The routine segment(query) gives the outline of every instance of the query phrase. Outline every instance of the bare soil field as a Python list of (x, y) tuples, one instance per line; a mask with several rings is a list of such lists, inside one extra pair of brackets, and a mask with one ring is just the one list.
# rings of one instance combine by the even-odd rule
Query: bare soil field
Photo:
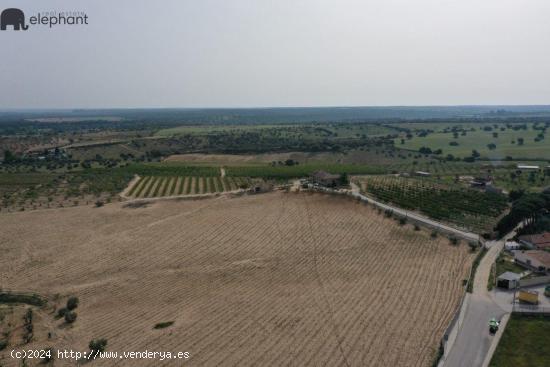
[[(50, 298), (49, 307), (36, 311), (35, 339), (24, 348), (49, 347), (87, 351), (90, 339), (107, 338), (107, 351), (154, 351), (189, 352), (191, 357), (188, 361), (104, 359), (91, 362), (91, 366), (323, 366), (429, 366), (463, 291), (462, 280), (466, 277), (473, 257), (465, 245), (453, 246), (444, 238), (432, 239), (425, 231), (414, 231), (411, 226), (400, 226), (371, 208), (347, 199), (316, 194), (275, 193), (261, 195), (193, 201), (164, 201), (146, 205), (110, 204), (100, 208), (78, 207), (19, 213), (0, 214), (0, 287), (37, 292)], [(79, 297), (78, 318), (71, 326), (54, 319), (54, 307), (61, 307), (70, 295)], [(0, 366), (20, 366), (5, 352), (23, 346), (15, 331), (8, 347), (0, 353)], [(55, 366), (75, 365), (68, 360), (55, 360)], [(161, 322), (174, 322), (166, 328), (154, 329)]]

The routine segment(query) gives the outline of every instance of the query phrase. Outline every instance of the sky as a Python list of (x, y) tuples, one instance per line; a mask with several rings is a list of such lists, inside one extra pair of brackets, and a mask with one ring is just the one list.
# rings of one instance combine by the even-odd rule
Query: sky
[(27, 31), (0, 30), (0, 109), (20, 108), (226, 107), (428, 105), (550, 104), (550, 0), (259, 0), (47, 0), (0, 0), (0, 10), (16, 7), (24, 11), (28, 25), (30, 15), (46, 11), (84, 11), (88, 16), (89, 25), (30, 25)]

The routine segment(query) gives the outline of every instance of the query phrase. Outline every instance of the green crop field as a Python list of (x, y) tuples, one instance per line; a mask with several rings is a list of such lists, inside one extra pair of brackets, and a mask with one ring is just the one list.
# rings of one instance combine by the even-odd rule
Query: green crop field
[(129, 172), (143, 176), (202, 176), (211, 177), (220, 175), (220, 171), (219, 168), (206, 166), (193, 166), (183, 165), (176, 163), (168, 163), (165, 162), (161, 163), (137, 164), (126, 167), (124, 169)]
[(471, 231), (482, 232), (491, 232), (498, 218), (507, 207), (507, 201), (504, 195), (483, 192), (478, 190), (456, 187), (451, 187), (426, 180), (411, 179), (389, 176), (376, 176), (372, 177), (360, 177), (358, 181), (363, 191), (384, 202), (391, 203), (408, 210), (417, 210), (434, 219), (448, 222)]
[(193, 195), (226, 192), (236, 190), (240, 188), (247, 188), (253, 183), (249, 178), (235, 177), (190, 176), (172, 176), (148, 176), (140, 177), (138, 181), (133, 185), (128, 193), (128, 197), (139, 198), (146, 198), (163, 197)]
[(550, 316), (523, 316), (519, 314), (512, 314), (492, 359), (490, 363), (490, 367), (546, 367), (550, 366)]
[[(465, 136), (461, 131), (455, 135), (453, 131), (428, 133), (427, 136), (420, 136), (416, 135), (409, 139), (404, 139), (404, 143), (401, 144), (402, 137), (395, 139), (395, 143), (396, 147), (417, 151), (423, 147), (429, 147), (432, 151), (441, 149), (443, 157), (449, 154), (462, 158), (471, 156), (473, 150), (478, 151), (482, 158), (501, 160), (511, 156), (514, 159), (536, 159), (545, 160), (550, 159), (550, 145), (544, 138), (535, 140), (541, 133), (543, 138), (545, 133), (541, 130), (533, 130), (533, 124), (527, 124), (525, 129), (520, 129), (516, 130), (500, 124), (498, 128), (487, 126), (490, 131), (487, 131), (479, 127), (473, 131), (464, 128)], [(488, 146), (494, 144), (493, 150)], [(452, 146), (452, 142), (457, 145)]]

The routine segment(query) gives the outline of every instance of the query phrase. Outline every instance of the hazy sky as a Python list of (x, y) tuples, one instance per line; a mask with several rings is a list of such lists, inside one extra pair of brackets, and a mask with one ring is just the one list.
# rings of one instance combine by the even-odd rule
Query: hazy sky
[(80, 10), (89, 14), (88, 26), (32, 26), (26, 31), (0, 31), (0, 108), (90, 107), (211, 107), (377, 105), (505, 104), (550, 104), (550, 0), (162, 0), (47, 0), (0, 0), (0, 10), (11, 7), (21, 8), (27, 16), (43, 11)]

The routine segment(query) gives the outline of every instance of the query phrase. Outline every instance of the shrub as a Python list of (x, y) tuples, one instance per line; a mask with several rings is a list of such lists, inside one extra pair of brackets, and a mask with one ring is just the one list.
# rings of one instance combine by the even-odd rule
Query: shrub
[(393, 215), (393, 211), (389, 209), (386, 209), (384, 212), (384, 213), (387, 218), (391, 218)]
[(72, 311), (67, 311), (64, 316), (65, 322), (68, 324), (74, 323), (76, 321), (77, 317), (77, 316), (76, 312)]
[(458, 238), (454, 236), (450, 236), (449, 239), (450, 243), (454, 245), (457, 245), (459, 242)]
[(67, 302), (67, 304), (66, 308), (71, 311), (77, 308), (79, 303), (79, 299), (76, 297), (70, 297)]
[(414, 230), (417, 231), (421, 230), (420, 229), (420, 228), (416, 223), (414, 226)]
[(162, 329), (170, 326), (174, 324), (174, 321), (168, 321), (170, 322), (165, 322), (157, 323), (154, 327), (154, 329)]
[(90, 349), (93, 354), (104, 352), (107, 345), (107, 340), (103, 338), (99, 339), (95, 339), (91, 341), (90, 340), (89, 347)]
[(8, 346), (8, 341), (6, 340), (0, 340), (0, 351), (4, 349)]
[(471, 252), (475, 252), (477, 250), (478, 246), (478, 244), (477, 243), (473, 241), (469, 241), (468, 244), (469, 247)]
[(431, 238), (436, 238), (438, 236), (437, 231), (433, 230), (431, 233)]
[(407, 219), (405, 217), (401, 217), (399, 220), (399, 224), (403, 226), (404, 225), (407, 223)]
[(104, 202), (100, 200), (99, 200), (95, 202), (95, 207), (98, 208), (104, 206)]
[(69, 310), (66, 308), (64, 307), (57, 310), (57, 317), (60, 318), (65, 316), (65, 315)]
[(43, 364), (47, 364), (51, 361), (52, 361), (54, 357), (55, 351), (53, 348), (47, 348), (43, 356), (42, 361)]

